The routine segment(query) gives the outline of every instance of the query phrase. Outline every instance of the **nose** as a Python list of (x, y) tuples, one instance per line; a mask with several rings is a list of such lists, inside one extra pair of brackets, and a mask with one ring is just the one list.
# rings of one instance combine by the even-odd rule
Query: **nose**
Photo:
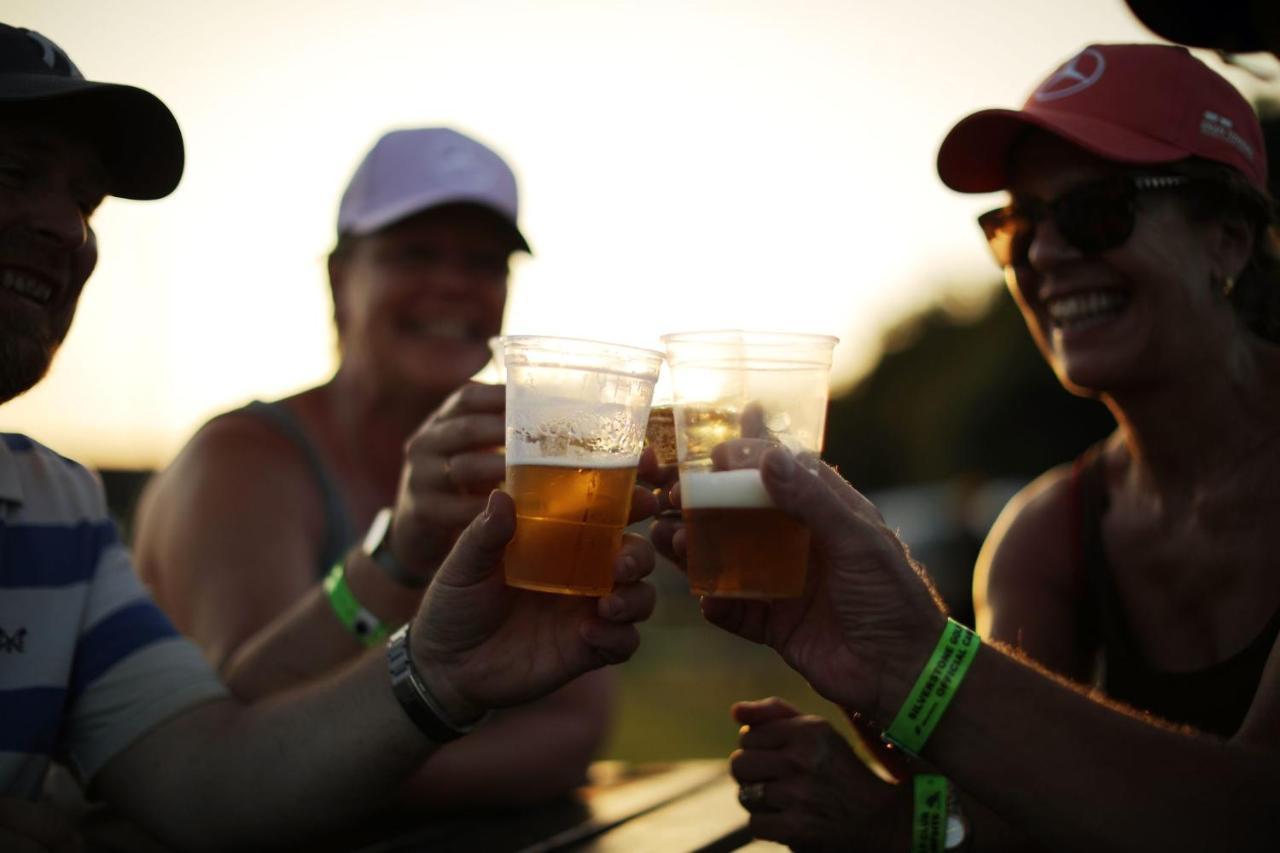
[(1038, 272), (1042, 273), (1050, 270), (1056, 265), (1066, 261), (1078, 259), (1082, 254), (1065, 239), (1054, 223), (1051, 217), (1046, 217), (1037, 224), (1031, 237), (1027, 252), (1027, 259), (1030, 266)]
[(445, 253), (429, 272), (433, 290), (438, 295), (453, 298), (461, 298), (472, 292), (473, 288), (465, 258), (453, 253)]

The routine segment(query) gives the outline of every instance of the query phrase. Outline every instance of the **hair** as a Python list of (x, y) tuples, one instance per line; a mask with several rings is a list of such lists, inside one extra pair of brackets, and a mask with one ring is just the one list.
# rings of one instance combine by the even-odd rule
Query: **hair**
[(1239, 171), (1223, 164), (1198, 158), (1192, 158), (1170, 165), (1168, 172), (1189, 177), (1192, 181), (1183, 193), (1188, 202), (1189, 215), (1195, 221), (1240, 219), (1253, 229), (1253, 246), (1249, 261), (1236, 280), (1236, 285), (1227, 298), (1247, 328), (1270, 343), (1280, 344), (1280, 223), (1276, 202), (1269, 193), (1251, 182)]
[(360, 237), (347, 233), (340, 233), (338, 236), (334, 246), (329, 253), (330, 260), (345, 260), (350, 254), (354, 246), (360, 239)]

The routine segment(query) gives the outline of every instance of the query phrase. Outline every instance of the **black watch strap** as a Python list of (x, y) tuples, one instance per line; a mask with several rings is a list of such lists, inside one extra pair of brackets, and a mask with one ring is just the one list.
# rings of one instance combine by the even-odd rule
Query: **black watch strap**
[(406, 624), (393, 634), (387, 643), (387, 657), (393, 693), (405, 712), (418, 728), (434, 743), (443, 744), (459, 738), (473, 730), (486, 718), (487, 714), (471, 724), (463, 726), (450, 722), (430, 693), (413, 663), (409, 645), (409, 625)]
[(389, 507), (385, 507), (376, 514), (362, 544), (362, 550), (395, 581), (402, 586), (418, 589), (428, 586), (429, 578), (410, 573), (395, 556), (390, 547), (390, 534), (394, 511)]

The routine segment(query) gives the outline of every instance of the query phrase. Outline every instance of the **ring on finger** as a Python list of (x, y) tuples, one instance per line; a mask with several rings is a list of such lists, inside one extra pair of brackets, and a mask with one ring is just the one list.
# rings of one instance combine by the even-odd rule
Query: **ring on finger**
[(738, 799), (740, 803), (746, 810), (751, 811), (764, 805), (765, 795), (765, 782), (756, 782), (740, 786), (738, 794)]

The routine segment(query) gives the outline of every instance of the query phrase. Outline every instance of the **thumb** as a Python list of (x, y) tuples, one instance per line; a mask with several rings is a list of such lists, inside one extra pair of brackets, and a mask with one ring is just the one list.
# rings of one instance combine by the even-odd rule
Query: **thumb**
[(859, 519), (853, 512), (818, 475), (799, 464), (794, 456), (785, 449), (773, 448), (762, 457), (761, 476), (767, 492), (778, 508), (804, 522), (816, 542), (829, 556), (844, 551)]
[(800, 716), (800, 711), (789, 703), (777, 697), (770, 697), (762, 700), (737, 702), (731, 708), (731, 713), (735, 721), (743, 725), (760, 725), (777, 720)]
[(497, 490), (491, 492), (485, 510), (473, 519), (459, 537), (432, 582), (458, 587), (473, 585), (485, 581), (501, 563), (505, 548), (515, 532), (515, 517), (514, 504), (510, 496)]

